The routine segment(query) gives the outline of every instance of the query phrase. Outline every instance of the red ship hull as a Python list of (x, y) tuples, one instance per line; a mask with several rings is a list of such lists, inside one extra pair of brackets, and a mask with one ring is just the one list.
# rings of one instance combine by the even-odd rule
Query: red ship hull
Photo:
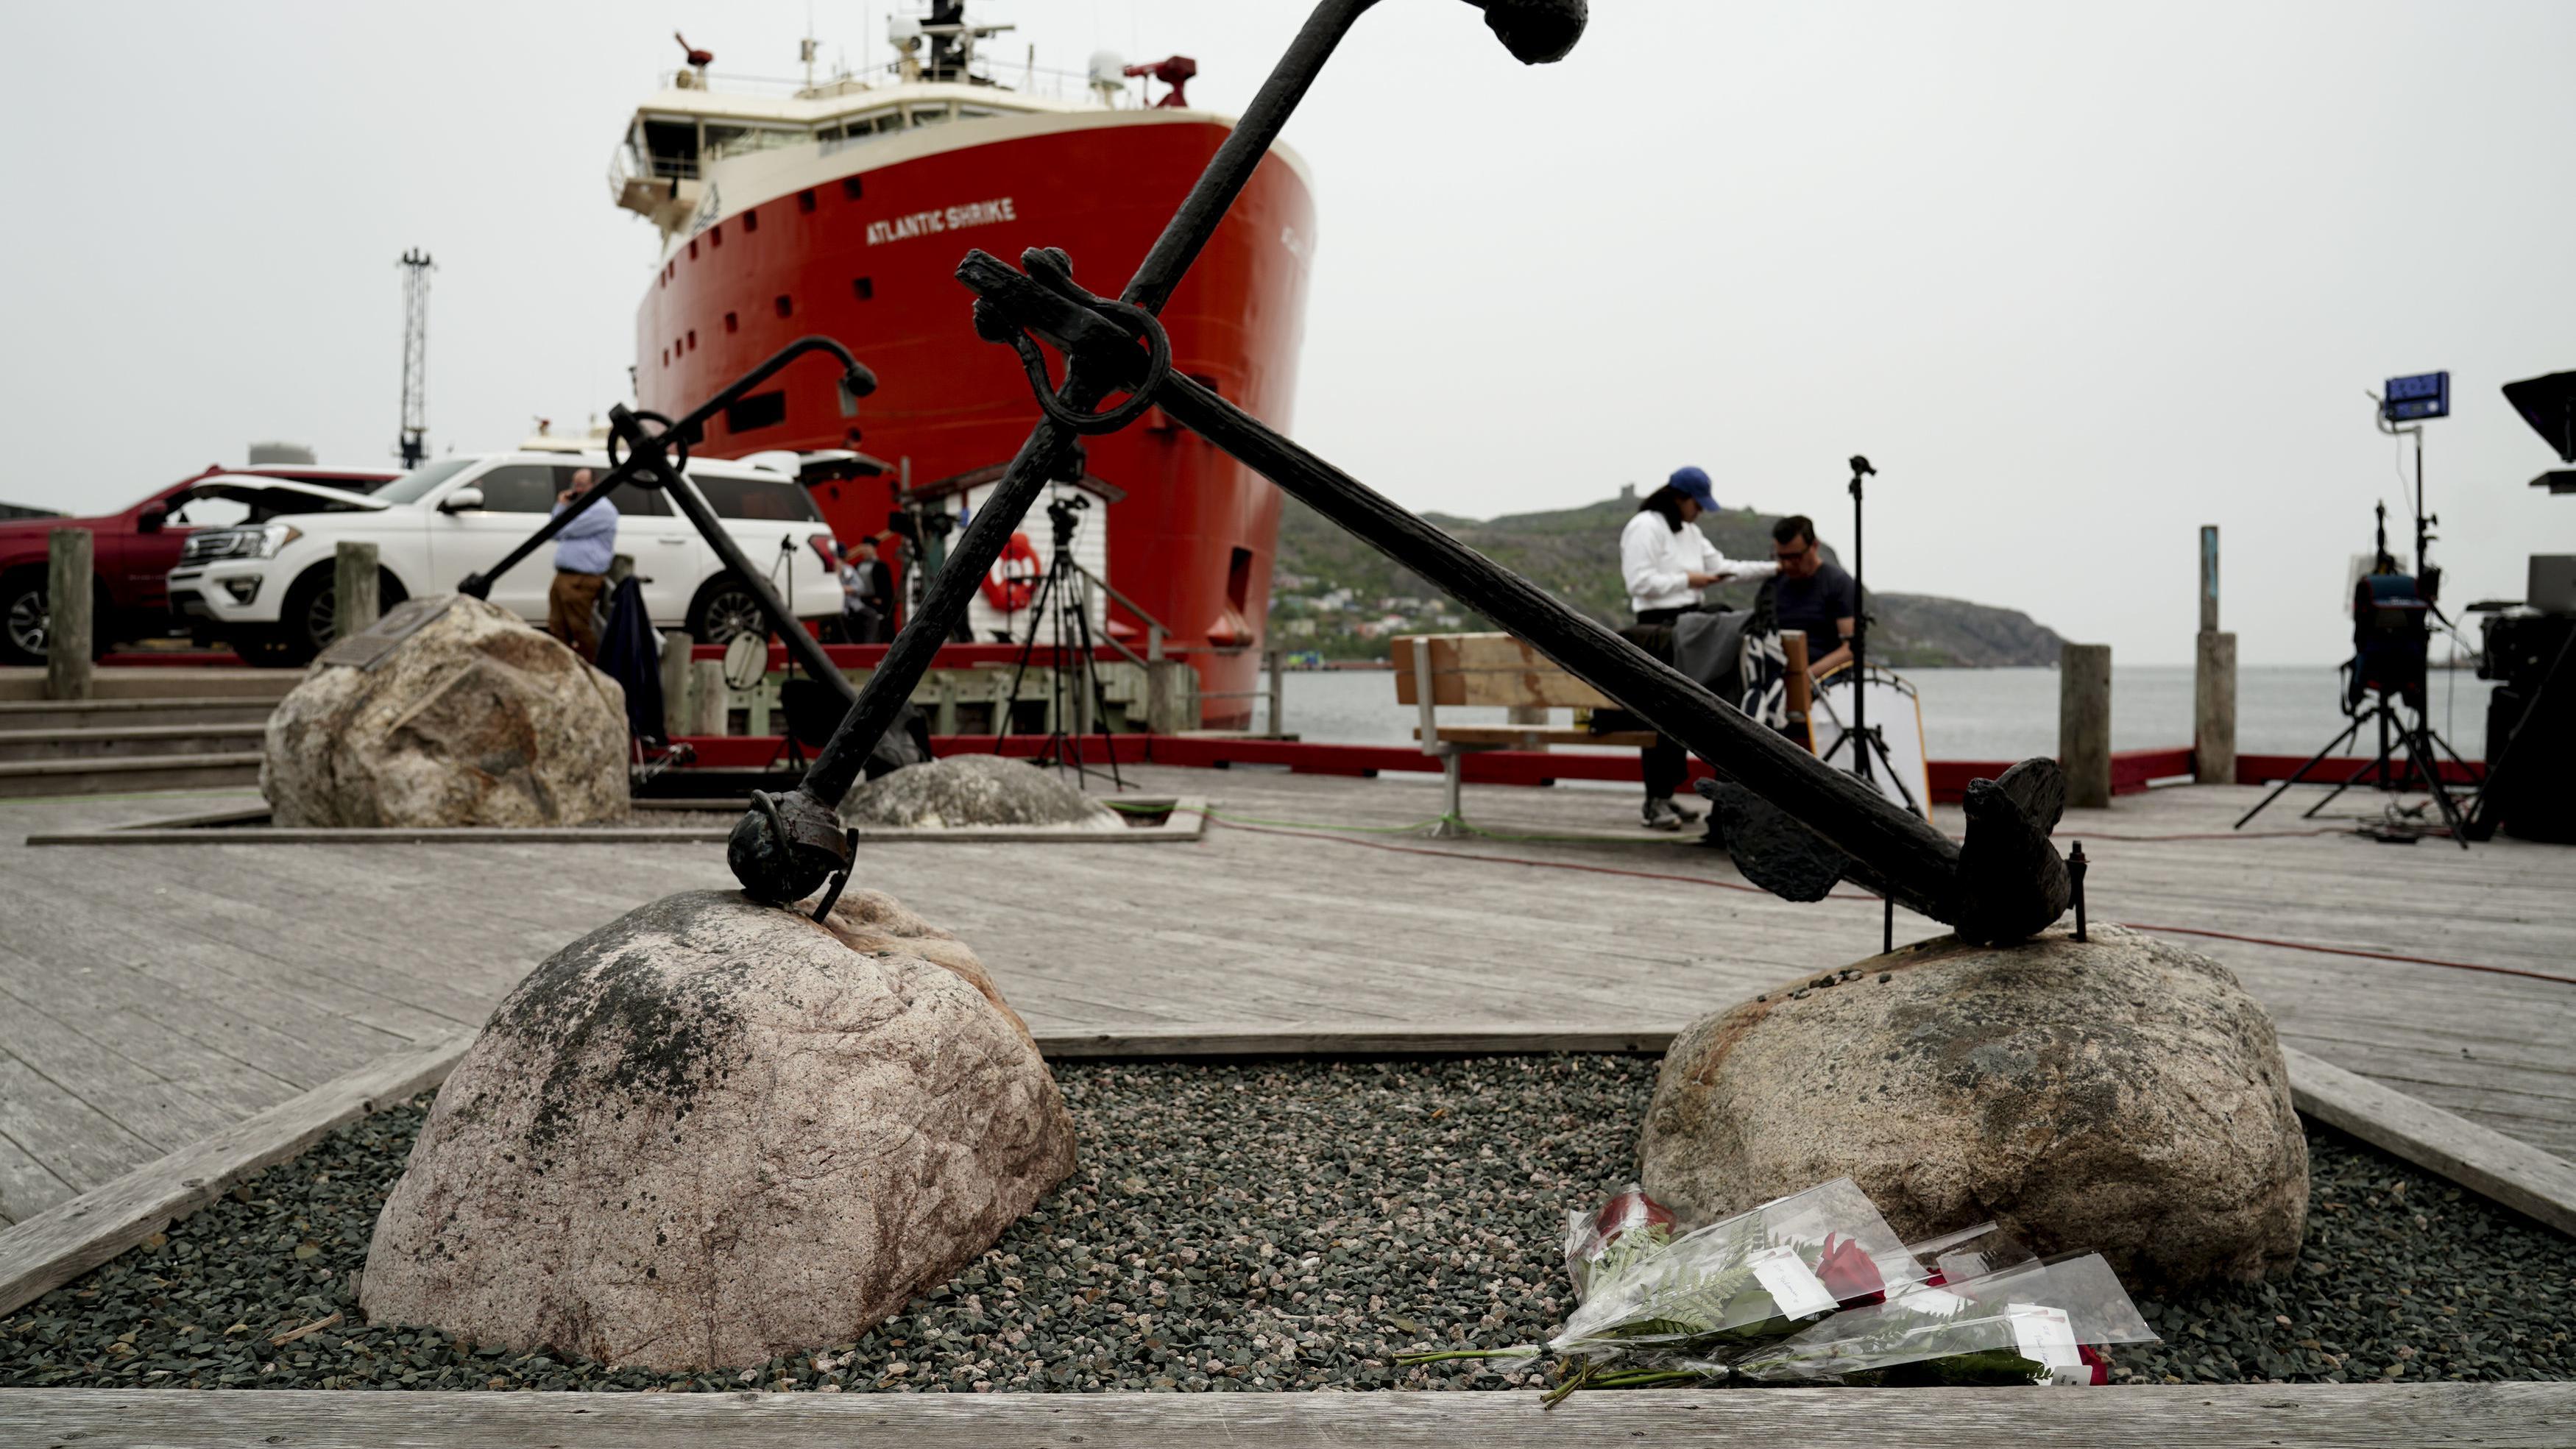
[[(844, 417), (832, 370), (818, 363), (789, 369), (779, 399), (711, 429), (703, 450), (711, 456), (848, 447), (907, 464), (914, 488), (1006, 464), (1038, 416), (1015, 353), (973, 335), (969, 295), (952, 272), (969, 247), (1014, 260), (1028, 246), (1062, 247), (1094, 292), (1117, 292), (1229, 130), (1207, 116), (1123, 112), (1040, 134), (1025, 134), (870, 167), (863, 159), (722, 215), (671, 248), (638, 313), (637, 395), (643, 407), (676, 416), (796, 337), (816, 332), (839, 339), (879, 375), (881, 389)], [(1265, 629), (1281, 497), (1267, 481), (1157, 413), (1118, 433), (1088, 440), (1090, 474), (1124, 494), (1107, 508), (1108, 582), (1164, 623), (1210, 695), (1252, 690), (1258, 653), (1208, 653), (1259, 643)], [(1313, 222), (1311, 193), (1297, 166), (1277, 153), (1266, 159), (1163, 314), (1177, 367), (1284, 431), (1291, 421)], [(892, 478), (820, 485), (816, 498), (842, 539), (882, 533), (898, 487)], [(1207, 699), (1202, 722), (1213, 728), (1246, 724), (1249, 699)], [(1109, 610), (1109, 630), (1141, 647), (1144, 626), (1123, 608)], [(1028, 531), (1043, 551), (1046, 522), (1033, 516)]]

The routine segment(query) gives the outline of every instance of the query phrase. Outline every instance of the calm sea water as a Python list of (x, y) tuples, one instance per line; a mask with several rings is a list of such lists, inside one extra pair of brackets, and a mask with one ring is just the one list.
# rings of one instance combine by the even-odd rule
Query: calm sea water
[[(1925, 669), (1903, 671), (1919, 692), (1929, 754), (1935, 759), (1998, 760), (2052, 753), (2057, 745), (2058, 673), (2045, 668)], [(2239, 669), (2238, 744), (2241, 753), (2307, 755), (2328, 743), (2345, 724), (2337, 708), (2338, 671), (2332, 666), (2248, 667)], [(1337, 743), (1411, 744), (1414, 713), (1397, 705), (1390, 671), (1290, 673), (1285, 682), (1286, 726), (1306, 740)], [(2113, 685), (2114, 749), (2187, 747), (2191, 740), (2193, 672), (2189, 666), (2115, 666)], [(2489, 683), (2464, 670), (2435, 672), (2430, 697), (2432, 723), (2465, 758), (2482, 757)], [(1503, 723), (1502, 709), (1443, 709), (1442, 720), (1462, 724)], [(1568, 712), (1559, 710), (1554, 722), (1568, 723)]]

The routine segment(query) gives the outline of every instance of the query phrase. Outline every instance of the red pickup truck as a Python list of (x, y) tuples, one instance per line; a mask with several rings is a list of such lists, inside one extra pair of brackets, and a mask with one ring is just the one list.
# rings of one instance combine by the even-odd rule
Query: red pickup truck
[(85, 518), (42, 517), (0, 519), (0, 664), (43, 664), (46, 650), (49, 535), (56, 529), (77, 527), (93, 533), (94, 646), (102, 652), (113, 643), (172, 633), (179, 623), (168, 610), (166, 579), (188, 534), (197, 528), (238, 523), (247, 510), (240, 502), (213, 498), (191, 500), (173, 513), (171, 499), (182, 490), (216, 476), (244, 475), (302, 481), (359, 492), (368, 492), (399, 475), (395, 471), (266, 464), (236, 468), (213, 467), (159, 490), (116, 514)]

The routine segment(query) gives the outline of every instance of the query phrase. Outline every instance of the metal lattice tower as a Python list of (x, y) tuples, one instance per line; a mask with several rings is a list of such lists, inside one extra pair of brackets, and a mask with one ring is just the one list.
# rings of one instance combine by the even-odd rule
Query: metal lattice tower
[(417, 468), (425, 458), (425, 402), (427, 307), (432, 259), (426, 252), (415, 248), (403, 254), (398, 263), (404, 270), (405, 311), (399, 452), (405, 468)]

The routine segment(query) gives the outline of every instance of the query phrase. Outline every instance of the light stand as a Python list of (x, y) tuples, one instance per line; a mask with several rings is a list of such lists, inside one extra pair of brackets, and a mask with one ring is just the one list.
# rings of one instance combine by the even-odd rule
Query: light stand
[[(2416, 573), (2410, 581), (2414, 596), (2379, 605), (2370, 579), (2396, 576), (2395, 561), (2388, 548), (2385, 503), (2376, 504), (2374, 572), (2356, 584), (2354, 603), (2356, 628), (2355, 681), (2342, 692), (2348, 723), (2344, 730), (2245, 813), (2231, 828), (2241, 829), (2368, 725), (2377, 726), (2376, 755), (2352, 771), (2300, 817), (2311, 820), (2347, 790), (2373, 775), (2378, 788), (2393, 795), (2406, 789), (2410, 779), (2420, 779), (2453, 839), (2466, 850), (2472, 834), (2466, 815), (2441, 776), (2441, 754), (2468, 769), (2456, 750), (2430, 726), (2423, 663), (2419, 658), (2412, 673), (2412, 700), (2405, 677), (2394, 684), (2373, 677), (2365, 637), (2373, 626), (2364, 611), (2383, 612), (2388, 608), (2420, 608), (2427, 617), (2441, 618), (2432, 598), (2440, 576), (2425, 556), (2435, 518), (2423, 511), (2422, 427), (2390, 427), (2390, 405), (2382, 403), (2376, 420), (2381, 431), (2392, 436), (2413, 433), (2417, 460), (2415, 503)], [(2381, 826), (2364, 829), (2383, 840), (2410, 843), (2422, 832), (2412, 821), (2400, 821), (2393, 801)], [(2419, 620), (2408, 627), (2429, 640), (2429, 626)], [(2392, 767), (2401, 751), (2406, 765), (2402, 774)], [(2442, 411), (2418, 411), (2409, 416), (2442, 416)], [(2411, 722), (2400, 711), (2401, 704), (2413, 706)]]
[[(995, 753), (1008, 735), (1020, 685), (1042, 635), (1052, 636), (1056, 659), (1050, 680), (1048, 739), (1037, 757), (1040, 764), (1053, 762), (1061, 772), (1069, 762), (1079, 779), (1096, 774), (1083, 759), (1082, 739), (1088, 730), (1066, 727), (1087, 702), (1108, 757), (1108, 774), (1116, 789), (1124, 788), (1109, 727), (1105, 692), (1094, 661), (1095, 643), (1090, 628), (1087, 577), (1076, 559), (1071, 542), (1080, 525), (1076, 514), (1090, 507), (1090, 499), (1077, 493), (1047, 505), (1053, 537), (1052, 556), (1029, 608), (1031, 629), (1015, 664), (1010, 687), (999, 706)], [(1078, 640), (1078, 650), (1067, 664), (1068, 639)]]
[[(1852, 471), (1849, 487), (1854, 513), (1853, 544), (1854, 628), (1850, 643), (1851, 658), (1849, 676), (1853, 680), (1852, 721), (1847, 727), (1839, 724), (1837, 736), (1821, 757), (1828, 766), (1848, 742), (1852, 748), (1852, 771), (1861, 781), (1874, 784), (1874, 771), (1882, 769), (1904, 805), (1919, 814), (1924, 812), (1889, 755), (1882, 733), (1867, 722), (1866, 638), (1869, 620), (1864, 581), (1864, 478), (1876, 473), (1866, 456), (1854, 455), (1848, 460)], [(1885, 949), (1892, 950), (1893, 900), (1884, 900), (1883, 939)]]

